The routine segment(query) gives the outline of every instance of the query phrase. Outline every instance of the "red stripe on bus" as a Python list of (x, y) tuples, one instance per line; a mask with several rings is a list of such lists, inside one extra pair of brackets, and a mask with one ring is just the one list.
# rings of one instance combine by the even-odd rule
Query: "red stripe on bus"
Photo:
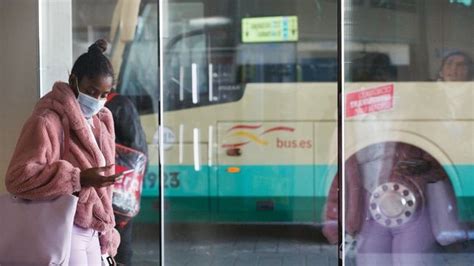
[(277, 131), (287, 131), (292, 132), (296, 129), (288, 127), (287, 127), (275, 127), (264, 131), (261, 135), (263, 135), (270, 132)]
[(261, 127), (261, 125), (237, 125), (233, 127), (228, 130), (227, 132), (229, 132), (236, 129), (257, 129)]

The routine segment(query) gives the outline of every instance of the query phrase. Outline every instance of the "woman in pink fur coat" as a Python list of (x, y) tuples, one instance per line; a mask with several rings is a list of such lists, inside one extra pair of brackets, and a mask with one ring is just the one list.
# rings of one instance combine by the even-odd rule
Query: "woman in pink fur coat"
[(74, 64), (68, 83), (60, 82), (55, 83), (51, 92), (41, 98), (35, 107), (31, 116), (24, 125), (6, 175), (6, 186), (9, 192), (22, 198), (31, 199), (50, 199), (65, 194), (73, 194), (79, 197), (74, 223), (70, 261), (69, 265), (101, 265), (101, 254), (115, 255), (120, 239), (114, 227), (115, 223), (111, 200), (113, 184), (121, 174), (114, 174), (115, 138), (112, 115), (109, 110), (103, 107), (114, 82), (114, 73), (111, 63), (103, 53), (107, 47), (107, 41), (99, 40), (88, 48), (88, 52), (81, 55)]

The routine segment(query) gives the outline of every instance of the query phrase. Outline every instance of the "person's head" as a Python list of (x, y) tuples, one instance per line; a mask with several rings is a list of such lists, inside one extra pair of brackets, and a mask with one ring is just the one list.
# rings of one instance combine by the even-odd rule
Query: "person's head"
[(471, 58), (466, 54), (460, 51), (456, 51), (448, 54), (443, 58), (440, 69), (438, 75), (438, 79), (442, 81), (468, 81), (472, 80), (473, 72), (473, 63)]
[(370, 52), (366, 53), (361, 57), (354, 59), (351, 65), (351, 81), (357, 82), (374, 81), (392, 81), (397, 79), (397, 71), (396, 67), (392, 64), (391, 60), (388, 54), (377, 52)]
[(83, 54), (75, 61), (69, 77), (69, 85), (74, 92), (78, 100), (84, 115), (88, 118), (96, 114), (103, 106), (109, 93), (111, 92), (114, 82), (114, 73), (112, 65), (108, 58), (103, 54), (107, 48), (107, 41), (100, 39), (90, 46), (87, 52)]

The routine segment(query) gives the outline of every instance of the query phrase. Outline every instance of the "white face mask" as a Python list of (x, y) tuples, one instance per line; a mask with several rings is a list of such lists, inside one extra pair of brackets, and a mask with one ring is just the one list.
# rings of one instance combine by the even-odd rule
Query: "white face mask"
[(76, 87), (78, 91), (78, 96), (77, 100), (79, 104), (84, 116), (88, 119), (95, 115), (105, 106), (106, 100), (107, 99), (104, 99), (100, 100), (83, 93), (79, 90), (78, 86), (76, 84)]

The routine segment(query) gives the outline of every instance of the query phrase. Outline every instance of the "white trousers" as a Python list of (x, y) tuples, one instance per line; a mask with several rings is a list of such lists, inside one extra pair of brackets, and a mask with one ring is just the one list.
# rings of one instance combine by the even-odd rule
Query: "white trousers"
[(98, 236), (98, 231), (91, 229), (86, 229), (73, 225), (72, 235), (71, 250), (69, 262), (69, 266), (101, 266), (101, 253), (99, 241)]

